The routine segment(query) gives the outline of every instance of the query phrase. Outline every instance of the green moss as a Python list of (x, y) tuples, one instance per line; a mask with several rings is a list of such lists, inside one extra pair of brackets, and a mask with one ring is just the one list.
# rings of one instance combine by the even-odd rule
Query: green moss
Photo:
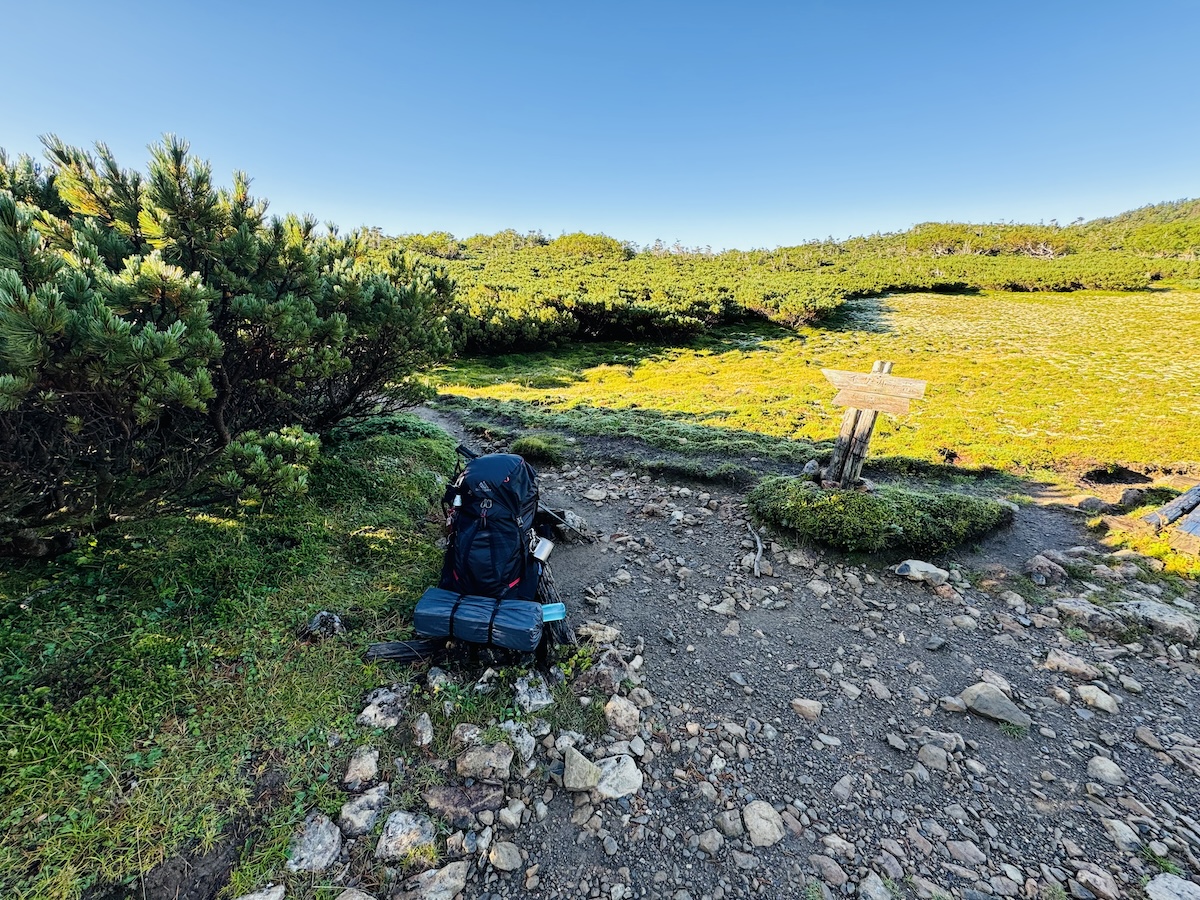
[(510, 446), (511, 452), (522, 456), (531, 461), (552, 464), (557, 464), (563, 461), (566, 446), (565, 441), (557, 435), (526, 435), (514, 441)]
[(787, 477), (769, 477), (758, 484), (747, 498), (756, 517), (770, 524), (795, 532), (803, 539), (850, 551), (901, 551), (935, 555), (982, 536), (1012, 520), (1011, 509), (994, 501), (952, 492), (921, 492), (893, 486), (883, 487), (874, 492), (842, 490), (824, 491), (810, 481)]

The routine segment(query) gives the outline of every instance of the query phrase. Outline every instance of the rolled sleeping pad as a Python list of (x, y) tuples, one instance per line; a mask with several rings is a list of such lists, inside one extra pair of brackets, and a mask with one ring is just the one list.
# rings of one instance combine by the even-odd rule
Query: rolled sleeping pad
[(534, 652), (541, 641), (543, 629), (543, 606), (535, 601), (504, 600), (472, 595), (462, 595), (441, 588), (431, 587), (421, 597), (414, 613), (414, 628), (419, 635), (430, 637), (450, 637), (475, 644), (496, 646), (520, 652)]

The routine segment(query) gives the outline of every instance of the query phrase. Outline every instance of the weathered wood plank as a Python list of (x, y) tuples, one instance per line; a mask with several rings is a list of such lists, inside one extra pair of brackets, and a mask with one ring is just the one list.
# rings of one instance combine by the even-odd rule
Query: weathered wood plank
[(1178, 531), (1195, 536), (1200, 538), (1200, 508), (1197, 508), (1176, 525)]
[(1156, 510), (1143, 516), (1143, 520), (1159, 529), (1164, 528), (1200, 506), (1200, 484)]
[(842, 389), (835, 397), (833, 402), (837, 405), (851, 407), (862, 410), (870, 410), (895, 414), (899, 415), (908, 413), (910, 408), (910, 402), (906, 399), (859, 389)]
[(910, 399), (922, 399), (928, 382), (922, 380), (898, 377), (878, 372), (873, 369), (871, 373), (854, 372), (842, 370), (822, 369), (822, 374), (838, 389), (858, 390)]
[[(877, 417), (877, 411), (870, 409), (864, 409), (860, 413), (840, 481), (841, 487), (846, 488), (854, 485), (860, 477)], [(877, 361), (872, 370), (872, 374), (879, 372), (886, 376), (893, 368), (892, 362)]]

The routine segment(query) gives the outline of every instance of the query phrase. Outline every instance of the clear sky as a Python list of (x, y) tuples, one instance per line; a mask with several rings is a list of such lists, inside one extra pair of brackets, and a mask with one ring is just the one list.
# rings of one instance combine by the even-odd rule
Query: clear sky
[(53, 131), (74, 144), (107, 141), (125, 165), (144, 167), (147, 145), (167, 130), (186, 136), (226, 185), (233, 169), (245, 169), (276, 212), (308, 212), (342, 226), (377, 225), (389, 233), (446, 230), (461, 236), (502, 229), (601, 232), (642, 244), (658, 239), (714, 248), (789, 245), (813, 238), (899, 230), (921, 221), (1068, 221), (1115, 213), (1152, 202), (1200, 195), (1200, 2), (902, 0), (768, 3), (646, 2), (575, 3), (371, 2), (43, 2), (6, 0), (1, 7), (8, 78), (0, 94), (0, 147), (39, 154), (38, 135)]

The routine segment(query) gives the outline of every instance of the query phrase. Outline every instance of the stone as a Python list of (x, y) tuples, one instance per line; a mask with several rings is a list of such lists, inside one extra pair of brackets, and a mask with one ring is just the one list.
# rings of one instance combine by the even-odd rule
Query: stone
[(513, 750), (509, 744), (501, 741), (489, 746), (470, 748), (458, 757), (456, 763), (456, 771), (460, 777), (484, 780), (495, 780), (504, 781), (508, 779), (513, 758)]
[(752, 854), (735, 849), (731, 851), (730, 856), (736, 866), (741, 869), (746, 870), (751, 870), (757, 867), (759, 863), (758, 859)]
[(894, 896), (877, 873), (871, 871), (858, 883), (857, 896), (863, 900), (894, 900)]
[(1144, 889), (1146, 896), (1151, 900), (1200, 900), (1200, 886), (1171, 873), (1162, 873), (1152, 877)]
[(724, 838), (716, 828), (711, 828), (703, 832), (699, 837), (699, 848), (704, 852), (711, 857), (715, 857), (721, 849), (724, 843)]
[(276, 885), (252, 893), (240, 896), (235, 900), (281, 900), (285, 897), (286, 889), (284, 885)]
[(374, 896), (363, 891), (353, 888), (348, 888), (336, 896), (335, 900), (377, 900)]
[(585, 757), (575, 747), (568, 747), (564, 754), (564, 763), (563, 786), (570, 791), (586, 791), (596, 787), (599, 782), (602, 773), (601, 769)]
[(986, 862), (986, 857), (973, 841), (947, 841), (946, 847), (953, 859), (967, 866), (979, 866)]
[(309, 641), (322, 640), (345, 633), (345, 628), (338, 614), (323, 610), (315, 614), (301, 630), (299, 639)]
[(584, 499), (595, 502), (602, 502), (607, 498), (608, 494), (604, 489), (596, 488), (591, 488), (583, 494)]
[(823, 709), (823, 704), (819, 701), (813, 699), (803, 698), (796, 698), (791, 701), (791, 707), (796, 714), (807, 721), (815, 721), (820, 715)]
[(434, 732), (431, 718), (427, 712), (422, 712), (413, 725), (413, 742), (418, 747), (424, 747), (428, 746), (433, 742), (434, 736)]
[(349, 761), (343, 783), (346, 789), (354, 793), (360, 792), (364, 786), (376, 780), (378, 773), (379, 750), (363, 746), (356, 749)]
[(1022, 711), (996, 686), (985, 682), (980, 682), (967, 688), (959, 696), (971, 711), (990, 719), (1015, 725), (1022, 728), (1029, 728), (1032, 724), (1032, 718)]
[(379, 815), (387, 800), (390, 785), (382, 783), (344, 804), (339, 815), (339, 828), (346, 837), (358, 837), (369, 833), (374, 827)]
[(613, 644), (620, 636), (620, 630), (612, 626), (590, 621), (579, 626), (576, 632), (580, 640), (587, 640), (597, 644)]
[(404, 718), (409, 690), (408, 686), (392, 685), (394, 686), (377, 688), (370, 692), (365, 699), (366, 705), (355, 721), (361, 727), (389, 729), (395, 728)]
[(1079, 697), (1087, 706), (1100, 709), (1111, 715), (1115, 715), (1119, 710), (1117, 702), (1114, 697), (1096, 685), (1077, 685), (1075, 690)]
[(1060, 618), (1071, 624), (1076, 624), (1090, 631), (1107, 632), (1115, 629), (1118, 625), (1116, 618), (1110, 613), (1093, 603), (1083, 598), (1062, 598), (1054, 602), (1054, 608), (1059, 614)]
[(509, 800), (509, 805), (502, 809), (496, 817), (503, 826), (514, 832), (516, 829), (521, 827), (521, 818), (526, 810), (526, 806), (522, 800), (515, 800)]
[(629, 738), (637, 733), (639, 726), (639, 712), (637, 706), (627, 699), (615, 693), (604, 707), (605, 718), (609, 728), (613, 733), (622, 737)]
[(1106, 830), (1118, 848), (1125, 851), (1136, 851), (1140, 849), (1141, 842), (1133, 828), (1123, 821), (1116, 819), (1103, 819), (1103, 824)]
[(322, 872), (336, 860), (341, 849), (342, 835), (337, 826), (324, 814), (310, 813), (299, 833), (293, 837), (288, 850), (287, 869), (292, 872)]
[(853, 784), (854, 778), (852, 774), (847, 774), (838, 781), (831, 790), (831, 794), (838, 800), (842, 802), (848, 801), (853, 791)]
[(509, 735), (511, 741), (516, 749), (517, 754), (523, 763), (528, 763), (532, 758), (536, 748), (536, 743), (534, 737), (524, 725), (514, 721), (508, 720), (500, 723), (499, 727)]
[(818, 854), (809, 856), (809, 862), (817, 872), (819, 877), (830, 887), (838, 888), (847, 883), (848, 877), (845, 871), (830, 857)]
[(386, 820), (383, 831), (375, 849), (375, 858), (385, 862), (403, 862), (411, 853), (434, 848), (436, 833), (433, 822), (426, 816), (405, 811), (397, 811), (390, 814)]
[(906, 560), (893, 568), (895, 574), (913, 581), (923, 582), (935, 587), (945, 584), (949, 578), (949, 572), (929, 563), (917, 560)]
[(520, 851), (516, 844), (509, 842), (496, 842), (491, 848), (488, 855), (488, 859), (492, 866), (500, 871), (509, 872), (514, 871), (522, 866), (522, 859)]
[(1026, 561), (1023, 567), (1023, 573), (1029, 576), (1034, 583), (1040, 586), (1059, 584), (1067, 578), (1067, 572), (1062, 566), (1043, 555), (1038, 554)]
[(1084, 887), (1089, 890), (1102, 900), (1116, 900), (1120, 897), (1121, 891), (1112, 875), (1098, 866), (1086, 863), (1079, 864), (1086, 867), (1079, 869), (1076, 874), (1076, 880)]
[(633, 758), (626, 753), (600, 760), (597, 764), (601, 771), (600, 778), (594, 789), (599, 796), (605, 799), (616, 799), (634, 794), (642, 788), (643, 776)]
[(1130, 780), (1120, 766), (1111, 760), (1101, 756), (1095, 756), (1089, 762), (1087, 768), (1088, 777), (1109, 785), (1122, 786)]
[(922, 745), (918, 753), (918, 761), (930, 769), (938, 771), (949, 771), (949, 759), (945, 750), (933, 743)]
[(1088, 663), (1079, 656), (1054, 648), (1049, 651), (1044, 667), (1053, 671), (1059, 671), (1077, 678), (1089, 681), (1099, 678), (1101, 674), (1100, 670)]
[(520, 709), (526, 713), (535, 713), (553, 705), (554, 700), (546, 681), (540, 674), (535, 672), (518, 678), (515, 685), (516, 693), (515, 701)]
[(743, 807), (742, 815), (751, 843), (756, 847), (767, 847), (779, 842), (784, 837), (785, 830), (782, 818), (769, 803), (761, 800), (755, 800)]
[(403, 882), (391, 895), (391, 900), (452, 900), (465, 890), (469, 864), (465, 861), (455, 861), (441, 868), (423, 872)]
[(725, 810), (717, 814), (714, 820), (716, 828), (726, 837), (731, 838), (736, 838), (741, 837), (744, 832), (742, 820), (740, 816), (736, 811), (729, 810)]
[(454, 828), (469, 828), (474, 825), (480, 812), (498, 810), (504, 804), (504, 791), (500, 786), (483, 782), (477, 782), (469, 786), (457, 785), (435, 785), (422, 792), (422, 797), (432, 813), (444, 819)]
[(1152, 600), (1141, 600), (1118, 604), (1117, 609), (1149, 628), (1157, 635), (1170, 642), (1178, 642), (1190, 645), (1195, 643), (1200, 632), (1200, 619), (1181, 609)]

